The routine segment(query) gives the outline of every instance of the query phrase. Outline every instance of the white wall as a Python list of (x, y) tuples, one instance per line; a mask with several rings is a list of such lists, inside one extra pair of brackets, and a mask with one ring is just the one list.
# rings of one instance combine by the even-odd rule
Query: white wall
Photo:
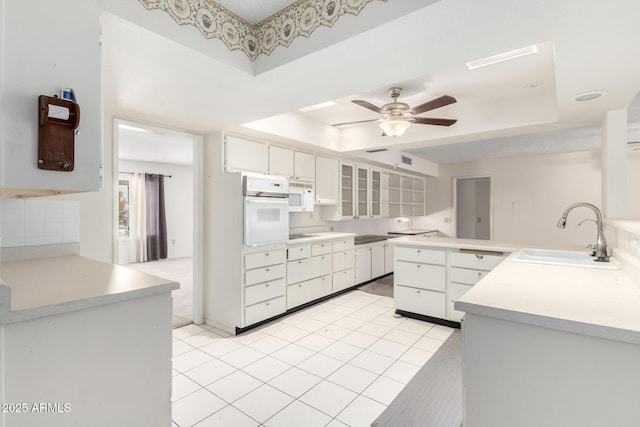
[[(119, 171), (150, 173), (171, 175), (171, 178), (165, 178), (165, 198), (167, 225), (168, 247), (168, 258), (193, 256), (193, 168), (189, 166), (125, 160), (119, 160)], [(122, 262), (128, 259), (128, 239), (120, 239), (119, 252), (119, 261)]]
[(444, 218), (453, 218), (452, 187), (453, 178), (483, 175), (491, 175), (493, 184), (494, 230), (494, 240), (517, 243), (536, 244), (586, 245), (594, 242), (596, 235), (595, 225), (589, 221), (578, 228), (578, 223), (584, 218), (594, 218), (593, 213), (586, 209), (577, 209), (570, 214), (566, 230), (557, 229), (556, 224), (564, 209), (573, 202), (586, 201), (601, 207), (601, 164), (599, 152), (577, 152), (558, 154), (496, 159), (440, 166), (440, 177), (427, 179), (427, 217), (416, 221), (421, 228), (438, 228), (445, 234), (453, 236), (455, 232), (454, 223), (444, 223)]

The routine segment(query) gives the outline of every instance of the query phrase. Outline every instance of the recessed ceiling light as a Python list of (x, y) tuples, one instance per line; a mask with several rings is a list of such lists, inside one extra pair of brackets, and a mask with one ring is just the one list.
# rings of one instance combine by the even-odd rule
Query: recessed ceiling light
[(606, 94), (606, 91), (598, 90), (594, 91), (590, 91), (582, 93), (578, 95), (574, 98), (575, 100), (580, 102), (584, 101), (588, 101), (599, 98), (600, 97)]
[(299, 111), (303, 112), (307, 112), (332, 106), (337, 104), (336, 103), (332, 101), (328, 101), (326, 102), (325, 102), (306, 107), (300, 108)]
[(505, 61), (531, 54), (536, 53), (538, 50), (536, 45), (533, 45), (522, 48), (506, 52), (496, 55), (472, 61), (465, 63), (469, 70), (473, 70), (482, 67)]
[(524, 86), (527, 88), (536, 88), (540, 87), (544, 85), (544, 82), (539, 82), (533, 82), (526, 85)]

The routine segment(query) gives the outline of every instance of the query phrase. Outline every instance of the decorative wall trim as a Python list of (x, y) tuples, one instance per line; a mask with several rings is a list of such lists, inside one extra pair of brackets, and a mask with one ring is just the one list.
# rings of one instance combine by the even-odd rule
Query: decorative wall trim
[(211, 0), (139, 0), (147, 10), (158, 9), (165, 11), (180, 25), (190, 25), (196, 27), (206, 39), (213, 38), (221, 40), (231, 51), (241, 50), (253, 61), (261, 54), (270, 55), (277, 46), (289, 46), (294, 39), (301, 36), (308, 37), (320, 26), (332, 27), (339, 18), (346, 14), (358, 15), (366, 5), (374, 1), (389, 1), (387, 0), (299, 0), (257, 24), (252, 24)]

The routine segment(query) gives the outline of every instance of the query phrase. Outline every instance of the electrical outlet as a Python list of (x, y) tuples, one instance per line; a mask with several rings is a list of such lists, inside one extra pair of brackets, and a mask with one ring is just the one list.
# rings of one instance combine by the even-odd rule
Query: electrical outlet
[(444, 218), (444, 223), (451, 223), (451, 218)]

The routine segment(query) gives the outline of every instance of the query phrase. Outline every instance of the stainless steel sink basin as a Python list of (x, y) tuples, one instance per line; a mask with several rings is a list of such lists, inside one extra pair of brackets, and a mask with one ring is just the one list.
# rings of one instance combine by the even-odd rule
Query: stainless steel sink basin
[(512, 261), (519, 262), (555, 265), (577, 267), (607, 269), (618, 269), (616, 262), (597, 262), (594, 257), (590, 256), (587, 252), (579, 251), (554, 250), (544, 249), (524, 248), (518, 251), (511, 259)]

